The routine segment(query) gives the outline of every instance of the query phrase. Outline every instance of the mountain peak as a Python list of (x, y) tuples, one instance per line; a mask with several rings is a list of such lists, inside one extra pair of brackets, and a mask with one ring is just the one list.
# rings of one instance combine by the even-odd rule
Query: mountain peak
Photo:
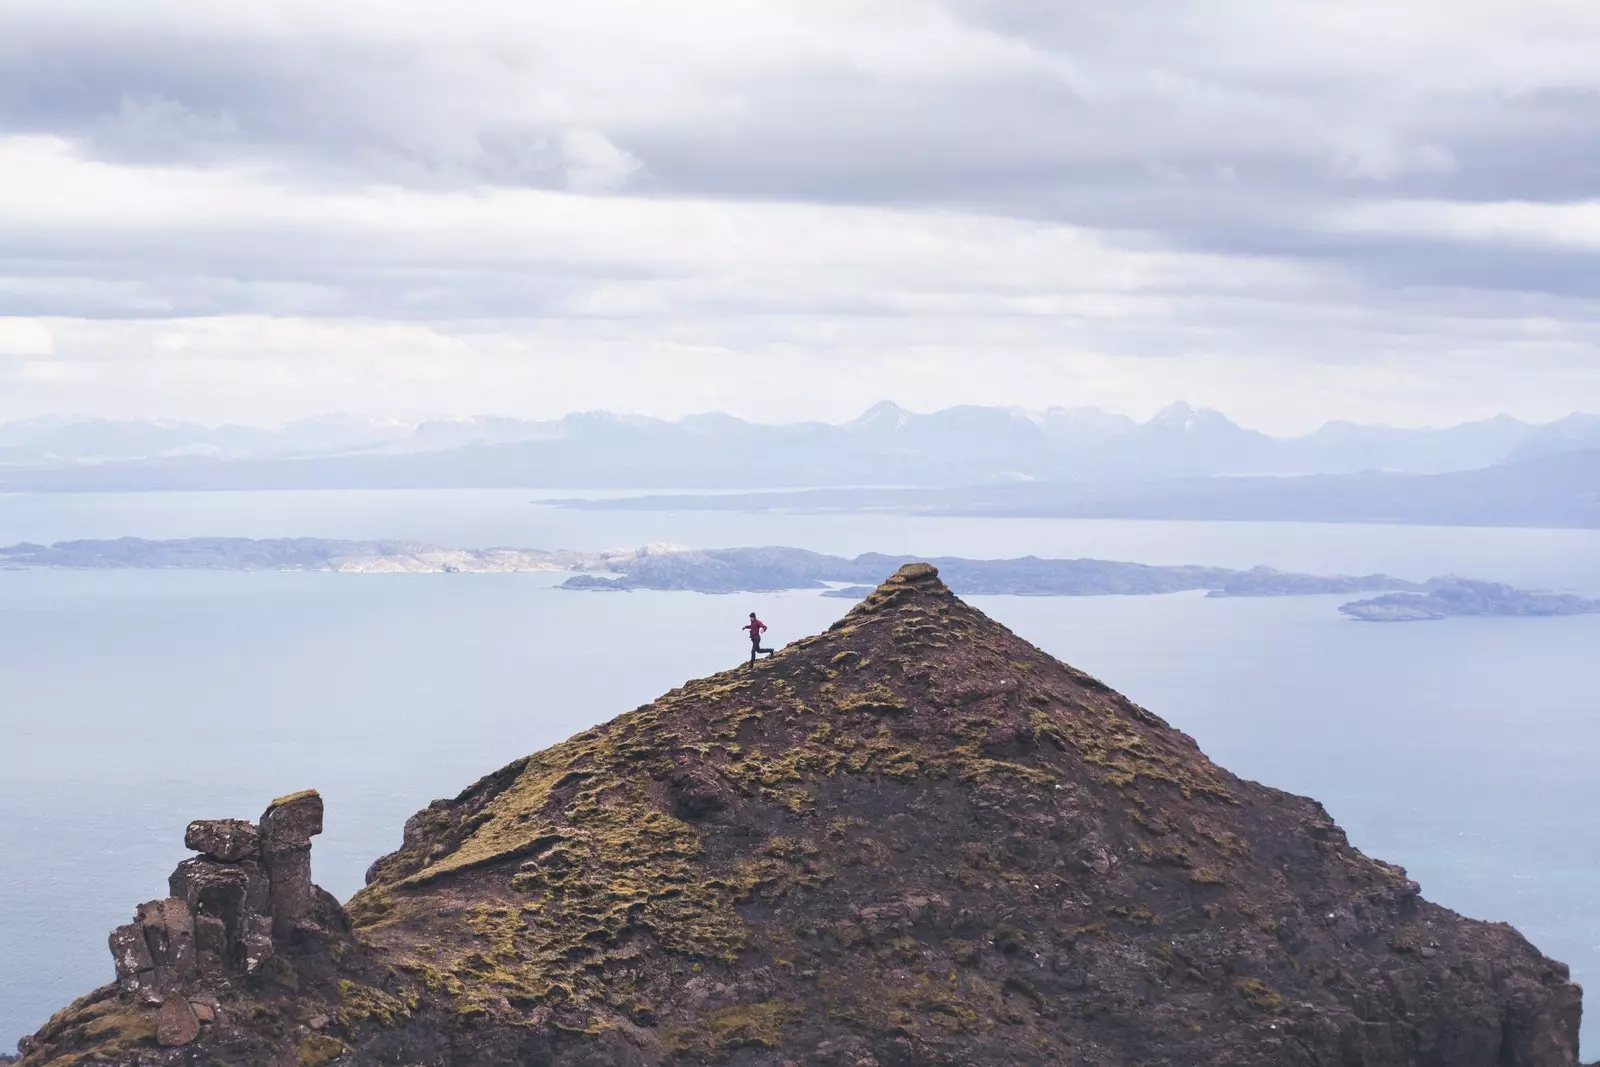
[(1145, 426), (1190, 432), (1200, 428), (1224, 428), (1237, 429), (1237, 425), (1220, 412), (1210, 408), (1196, 408), (1183, 401), (1179, 401), (1162, 408)]
[(850, 620), (880, 613), (892, 607), (901, 605), (911, 598), (920, 597), (936, 600), (947, 598), (954, 601), (954, 595), (940, 578), (937, 568), (925, 561), (903, 564), (892, 576), (883, 582), (866, 598), (852, 609), (835, 628), (851, 624)]
[(902, 428), (913, 417), (913, 413), (893, 401), (883, 400), (873, 405), (859, 417), (845, 424), (848, 429), (885, 429), (894, 430)]
[[(600, 1065), (993, 1065), (1165, 1063), (1572, 1066), (1576, 1061), (1578, 987), (1509, 927), (1472, 922), (1424, 901), (1401, 869), (1362, 856), (1317, 803), (1239, 779), (1210, 761), (1190, 738), (1086, 674), (1052, 658), (952, 594), (930, 564), (907, 563), (827, 631), (791, 642), (770, 658), (687, 683), (649, 704), (509, 765), (408, 819), (401, 848), (373, 864), (366, 887), (347, 904), (353, 935), (332, 920), (280, 930), (272, 972), (168, 994), (215, 1006), (212, 1028), (182, 1033), (233, 1064), (268, 1064), (297, 1049), (303, 1062)], [(105, 1047), (107, 1005), (134, 1021), (157, 1009), (116, 1000), (113, 992), (63, 1012), (31, 1043), (28, 1066)], [(154, 1022), (119, 1024), (118, 1063), (161, 1063)]]

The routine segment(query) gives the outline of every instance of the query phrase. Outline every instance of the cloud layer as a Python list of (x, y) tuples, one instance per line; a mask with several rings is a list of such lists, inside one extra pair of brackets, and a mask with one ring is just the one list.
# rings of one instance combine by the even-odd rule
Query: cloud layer
[(1538, 418), (1600, 403), (1600, 9), (1585, 0), (1419, 0), (1399, 7), (1370, 0), (1135, 0), (1120, 5), (962, 2), (511, 5), (277, 1), (243, 8), (174, 1), (13, 0), (0, 15), (0, 418), (62, 410), (268, 421), (333, 408), (402, 415), (495, 410), (536, 416), (601, 405), (671, 414), (719, 406), (758, 417), (840, 416), (882, 395), (921, 407), (956, 402), (1103, 404), (1143, 414), (1180, 395), (1279, 431), (1337, 416), (1419, 423), (1508, 410)]

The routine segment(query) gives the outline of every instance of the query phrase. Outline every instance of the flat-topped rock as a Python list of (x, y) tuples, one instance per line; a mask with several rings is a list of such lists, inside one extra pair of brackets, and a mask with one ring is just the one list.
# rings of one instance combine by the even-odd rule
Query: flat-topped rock
[(184, 846), (211, 858), (228, 864), (255, 856), (259, 850), (259, 833), (256, 825), (246, 820), (234, 819), (217, 819), (192, 821), (186, 829)]

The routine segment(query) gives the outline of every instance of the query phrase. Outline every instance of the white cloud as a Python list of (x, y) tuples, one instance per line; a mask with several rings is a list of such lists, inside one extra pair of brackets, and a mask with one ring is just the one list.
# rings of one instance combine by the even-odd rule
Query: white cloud
[(1118, 5), (895, 0), (880, 3), (713, 0), (687, 7), (616, 0), (577, 5), (280, 0), (240, 7), (173, 0), (11, 0), (0, 15), (0, 185), (0, 314), (32, 325), (0, 328), (0, 415), (135, 406), (193, 417), (282, 417), (331, 407), (556, 410), (607, 403), (666, 411), (718, 406), (777, 417), (850, 411), (884, 394), (928, 407), (959, 400), (1102, 403), (1142, 411), (1183, 395), (1274, 426), (1337, 415), (1434, 422), (1512, 403), (1524, 414), (1600, 402), (1594, 379), (1600, 240), (1587, 147), (1600, 137), (1600, 7), (1587, 0), (1339, 0), (1138, 0)]
[(36, 319), (13, 317), (0, 319), (0, 356), (49, 356), (54, 347), (54, 335), (46, 324)]
[(561, 152), (566, 171), (566, 185), (569, 190), (580, 192), (610, 192), (618, 189), (641, 168), (640, 161), (631, 154), (620, 149), (596, 130), (570, 130), (562, 135)]
[(1600, 199), (1560, 203), (1532, 203), (1524, 201), (1465, 203), (1438, 201), (1394, 201), (1378, 202), (1344, 210), (1336, 216), (1332, 225), (1345, 231), (1439, 238), (1448, 241), (1501, 247), (1532, 246), (1600, 254)]

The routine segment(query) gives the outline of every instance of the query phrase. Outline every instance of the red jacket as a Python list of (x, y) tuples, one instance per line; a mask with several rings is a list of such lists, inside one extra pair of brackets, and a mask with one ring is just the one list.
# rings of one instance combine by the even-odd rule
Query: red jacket
[(758, 619), (753, 619), (750, 623), (746, 624), (742, 629), (749, 631), (752, 641), (759, 641), (761, 634), (769, 628)]

